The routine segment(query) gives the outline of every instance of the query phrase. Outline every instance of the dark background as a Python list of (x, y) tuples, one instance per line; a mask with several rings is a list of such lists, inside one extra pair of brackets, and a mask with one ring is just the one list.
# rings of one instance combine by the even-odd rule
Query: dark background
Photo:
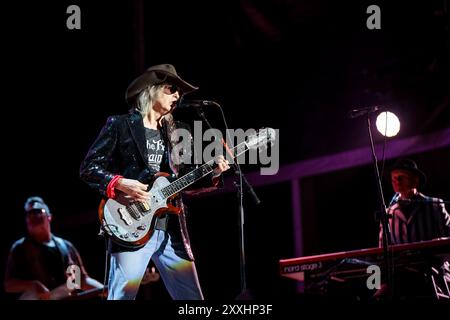
[[(28, 196), (39, 195), (45, 199), (54, 215), (54, 233), (72, 241), (80, 251), (89, 274), (103, 281), (104, 259), (104, 241), (98, 237), (97, 207), (100, 197), (80, 181), (77, 169), (108, 115), (128, 112), (123, 93), (129, 83), (148, 66), (161, 63), (173, 63), (183, 78), (201, 88), (189, 98), (214, 100), (221, 104), (231, 128), (248, 128), (271, 127), (280, 129), (280, 165), (368, 146), (368, 137), (364, 118), (348, 119), (347, 110), (362, 106), (385, 105), (398, 114), (402, 123), (398, 138), (427, 134), (450, 127), (450, 47), (448, 1), (343, 1), (242, 0), (230, 1), (137, 2), (75, 1), (8, 2), (3, 8), (2, 28), (3, 126), (3, 225), (0, 268), (2, 273), (10, 245), (24, 233), (23, 203)], [(367, 165), (301, 179), (304, 255), (370, 247), (377, 245), (377, 224), (373, 218), (377, 199), (372, 167)], [(257, 208), (247, 198), (245, 202), (248, 285), (258, 297), (288, 296), (295, 293), (295, 281), (279, 278), (278, 259), (295, 257), (290, 182), (255, 188), (263, 203)], [(221, 194), (190, 201), (191, 236), (200, 278), (207, 299), (233, 299), (240, 291), (239, 270), (238, 214), (235, 193)], [(449, 147), (412, 155), (427, 174), (429, 182), (422, 192), (450, 200), (449, 174), (450, 152)], [(377, 4), (381, 9), (381, 30), (370, 30), (366, 28), (367, 6)], [(81, 9), (81, 30), (68, 30), (66, 8), (77, 3)], [(214, 126), (223, 127), (217, 111), (210, 109), (207, 114)], [(141, 30), (135, 14), (139, 9), (144, 19)], [(384, 182), (386, 198), (390, 199), (393, 190)], [(382, 142), (381, 135), (374, 134), (375, 143)], [(256, 168), (243, 165), (244, 171), (249, 172)], [(194, 117), (186, 111), (178, 116)]]

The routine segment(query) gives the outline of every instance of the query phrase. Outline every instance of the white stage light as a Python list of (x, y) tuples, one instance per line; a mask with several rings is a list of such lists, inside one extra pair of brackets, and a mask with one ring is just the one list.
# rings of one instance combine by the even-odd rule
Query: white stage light
[(388, 137), (392, 137), (397, 135), (400, 129), (400, 123), (399, 119), (394, 113), (387, 111), (385, 112), (381, 112), (378, 116), (376, 120), (376, 126), (379, 132), (383, 135)]

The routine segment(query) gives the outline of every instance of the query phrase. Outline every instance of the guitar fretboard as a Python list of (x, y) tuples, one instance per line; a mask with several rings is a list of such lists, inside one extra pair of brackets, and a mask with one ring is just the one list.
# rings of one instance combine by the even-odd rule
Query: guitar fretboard
[[(214, 160), (207, 161), (208, 162), (174, 181), (169, 185), (161, 189), (161, 191), (164, 197), (168, 198), (181, 191), (198, 180), (207, 175), (214, 170), (215, 164)], [(233, 148), (229, 150), (230, 156), (234, 159), (245, 152), (249, 149), (246, 142), (244, 141)]]
[(208, 174), (214, 170), (214, 163), (215, 162), (211, 161), (207, 163), (192, 171), (180, 178), (176, 180), (167, 186), (161, 189), (162, 194), (166, 198), (168, 198), (184, 189), (195, 182)]

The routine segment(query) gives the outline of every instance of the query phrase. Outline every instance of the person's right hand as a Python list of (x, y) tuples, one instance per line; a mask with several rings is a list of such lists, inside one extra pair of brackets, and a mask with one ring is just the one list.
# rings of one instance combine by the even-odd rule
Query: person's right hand
[(136, 200), (134, 201), (144, 202), (148, 201), (149, 197), (150, 197), (149, 192), (147, 192), (148, 185), (142, 183), (136, 180), (132, 179), (120, 178), (117, 183), (115, 187), (115, 189), (119, 190), (123, 192), (128, 195), (131, 199)]

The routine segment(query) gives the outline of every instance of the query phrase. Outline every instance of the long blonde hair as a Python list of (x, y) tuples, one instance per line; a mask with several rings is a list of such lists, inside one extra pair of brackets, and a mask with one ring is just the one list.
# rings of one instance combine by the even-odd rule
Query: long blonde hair
[(159, 85), (152, 85), (147, 87), (142, 91), (139, 94), (136, 100), (136, 104), (135, 106), (136, 110), (138, 110), (142, 116), (142, 117), (146, 117), (148, 114), (158, 91), (165, 85), (161, 84)]
[[(160, 84), (158, 85), (152, 85), (145, 88), (138, 96), (135, 103), (135, 109), (140, 112), (141, 115), (144, 119), (148, 114), (152, 106), (156, 96), (159, 90), (163, 88), (165, 84)], [(170, 151), (178, 141), (177, 135), (173, 134), (176, 128), (176, 125), (173, 117), (171, 113), (168, 113), (162, 117), (161, 123), (163, 126), (163, 130), (168, 140), (169, 144), (169, 149)], [(174, 172), (178, 172), (178, 166), (171, 164), (172, 169)]]

